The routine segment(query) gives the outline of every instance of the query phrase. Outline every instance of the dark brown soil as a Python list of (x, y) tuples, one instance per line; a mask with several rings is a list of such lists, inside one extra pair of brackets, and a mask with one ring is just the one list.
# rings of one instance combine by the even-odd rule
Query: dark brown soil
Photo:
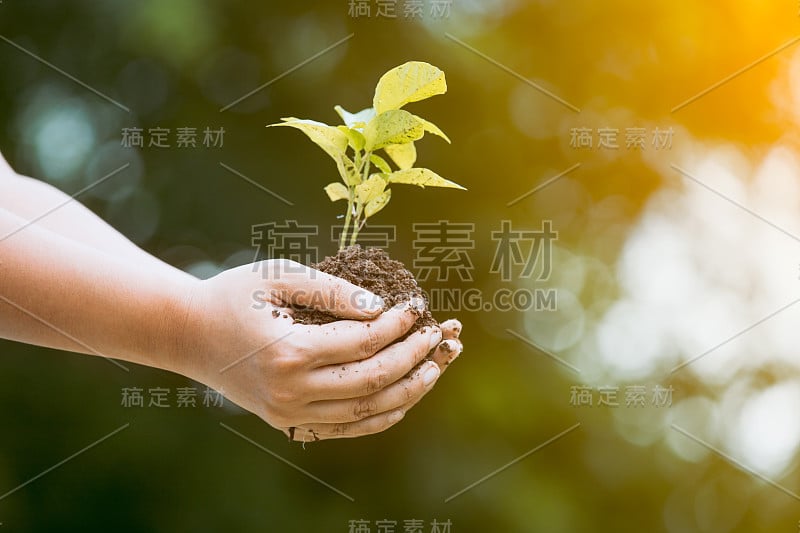
[[(407, 302), (413, 298), (424, 299), (425, 307), (409, 333), (427, 326), (438, 325), (428, 309), (428, 298), (424, 291), (418, 284), (412, 273), (401, 262), (391, 259), (383, 250), (376, 248), (361, 248), (360, 244), (346, 248), (316, 264), (311, 265), (314, 269), (342, 278), (379, 296), (384, 300), (386, 310), (398, 304)], [(311, 309), (302, 308), (294, 310), (294, 321), (307, 324), (324, 324), (338, 319), (330, 314)]]

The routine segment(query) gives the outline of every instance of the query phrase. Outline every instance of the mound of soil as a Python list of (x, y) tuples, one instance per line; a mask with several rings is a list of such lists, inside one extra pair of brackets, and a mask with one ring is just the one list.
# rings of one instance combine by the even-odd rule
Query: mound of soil
[[(404, 303), (413, 298), (421, 298), (425, 303), (425, 307), (410, 330), (409, 334), (427, 326), (433, 326), (438, 324), (428, 309), (428, 297), (409, 270), (401, 262), (391, 259), (385, 251), (377, 248), (363, 248), (359, 245), (353, 245), (339, 251), (336, 255), (327, 257), (322, 261), (311, 266), (318, 270), (344, 279), (378, 295), (385, 301), (385, 311), (397, 304)], [(313, 309), (301, 308), (294, 310), (294, 321), (306, 324), (324, 324), (337, 320), (335, 316)]]

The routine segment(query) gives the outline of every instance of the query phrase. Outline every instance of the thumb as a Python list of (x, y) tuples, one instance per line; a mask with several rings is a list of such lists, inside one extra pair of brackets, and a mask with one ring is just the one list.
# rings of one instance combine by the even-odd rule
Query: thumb
[(384, 301), (378, 295), (345, 280), (290, 260), (275, 260), (268, 270), (273, 287), (279, 289), (278, 297), (285, 302), (326, 312), (338, 317), (352, 319), (368, 319), (377, 317), (384, 309)]

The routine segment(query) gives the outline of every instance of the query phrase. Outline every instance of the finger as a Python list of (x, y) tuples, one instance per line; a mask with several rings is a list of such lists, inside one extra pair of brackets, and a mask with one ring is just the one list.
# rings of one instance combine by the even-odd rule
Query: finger
[(330, 400), (313, 402), (306, 407), (307, 411), (306, 415), (310, 422), (339, 423), (353, 422), (399, 408), (411, 401), (420, 399), (426, 392), (432, 388), (440, 374), (439, 365), (433, 361), (428, 361), (410, 376), (399, 380), (395, 383), (374, 394), (351, 400)]
[[(448, 339), (439, 344), (431, 359), (440, 367), (440, 376), (448, 368), (449, 364), (453, 362), (463, 350), (463, 346), (459, 340)], [(422, 399), (422, 396), (412, 398), (400, 408), (404, 413), (408, 411)], [(428, 392), (434, 387), (430, 387), (426, 392)], [(416, 369), (415, 373), (420, 371)]]
[(281, 301), (298, 306), (308, 307), (329, 313), (337, 317), (357, 319), (374, 318), (383, 311), (384, 301), (377, 295), (342, 279), (289, 260), (270, 261), (265, 267), (267, 277), (271, 280), (271, 296), (276, 297)]
[(463, 345), (460, 340), (454, 339), (444, 339), (437, 347), (432, 356), (433, 361), (438, 365), (442, 372), (458, 357), (463, 350)]
[(444, 339), (457, 339), (460, 334), (462, 329), (462, 325), (460, 321), (456, 319), (449, 319), (440, 324), (440, 328), (442, 329)]
[(318, 440), (338, 438), (350, 438), (374, 434), (384, 431), (402, 420), (404, 412), (400, 410), (395, 410), (386, 413), (382, 413), (353, 422), (341, 423), (306, 424), (296, 427), (292, 433), (293, 441), (308, 442)]
[(298, 325), (300, 335), (294, 335), (294, 341), (301, 343), (308, 353), (313, 353), (316, 360), (311, 361), (312, 366), (317, 367), (347, 363), (368, 358), (403, 335), (413, 326), (420, 314), (419, 305), (423, 305), (421, 299), (395, 307), (372, 320), (366, 321), (338, 321), (322, 325)]
[(357, 398), (378, 392), (402, 378), (428, 354), (441, 340), (441, 332), (438, 327), (427, 327), (416, 332), (404, 340), (388, 346), (370, 358), (342, 365), (333, 365), (313, 370), (309, 376), (309, 389), (313, 391), (319, 400), (326, 400)]

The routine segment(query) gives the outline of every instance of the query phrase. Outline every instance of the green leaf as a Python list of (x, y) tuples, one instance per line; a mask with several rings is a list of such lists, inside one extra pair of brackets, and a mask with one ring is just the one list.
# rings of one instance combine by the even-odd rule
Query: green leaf
[(408, 143), (388, 145), (384, 147), (384, 151), (401, 170), (405, 170), (413, 167), (417, 156), (415, 145), (412, 141)]
[(344, 183), (349, 187), (353, 187), (361, 183), (361, 179), (360, 175), (356, 172), (345, 172), (343, 179)]
[(331, 201), (335, 202), (339, 200), (345, 200), (349, 199), (349, 194), (348, 190), (342, 183), (338, 182), (334, 182), (327, 185), (324, 189), (328, 196)]
[(420, 139), (424, 134), (424, 123), (412, 114), (402, 110), (389, 110), (378, 115), (369, 122), (364, 129), (364, 135), (366, 140), (365, 147), (366, 151), (372, 151), (391, 144), (402, 144)]
[(374, 174), (365, 181), (355, 187), (356, 197), (361, 204), (367, 204), (380, 195), (384, 191), (387, 181), (379, 174)]
[(450, 139), (447, 136), (440, 128), (431, 122), (428, 121), (417, 116), (415, 116), (418, 120), (422, 122), (424, 131), (438, 136), (442, 138), (449, 143), (451, 143)]
[(334, 159), (338, 162), (346, 150), (348, 143), (348, 137), (336, 127), (327, 125), (323, 123), (311, 120), (303, 120), (291, 117), (281, 119), (285, 122), (268, 125), (267, 127), (278, 126), (289, 126), (300, 130)]
[(387, 189), (379, 196), (368, 203), (365, 208), (365, 218), (369, 218), (384, 208), (388, 203), (391, 197), (391, 190)]
[(362, 110), (354, 114), (347, 111), (339, 105), (333, 107), (348, 128), (356, 128), (360, 129), (376, 115), (375, 109), (371, 107)]
[(362, 150), (364, 146), (365, 139), (362, 133), (356, 129), (353, 129), (346, 126), (341, 125), (336, 127), (341, 131), (348, 137), (349, 145), (357, 152)]
[(360, 176), (352, 160), (348, 156), (343, 154), (336, 162), (338, 171), (344, 182), (348, 186), (354, 186), (361, 182)]
[(394, 172), (388, 176), (389, 183), (395, 183), (416, 185), (424, 188), (425, 186), (436, 187), (445, 187), (466, 190), (465, 188), (458, 184), (442, 177), (430, 170), (425, 168), (409, 168), (411, 169), (401, 170)]
[[(386, 174), (391, 174), (392, 170), (388, 163), (381, 157), (375, 154), (370, 154), (370, 161), (382, 172)], [(398, 146), (403, 146), (402, 144)]]
[(388, 110), (399, 109), (408, 103), (418, 101), (436, 95), (445, 93), (447, 89), (444, 73), (436, 67), (424, 62), (412, 61), (394, 68), (384, 74), (377, 84), (373, 100), (373, 107), (378, 114)]

